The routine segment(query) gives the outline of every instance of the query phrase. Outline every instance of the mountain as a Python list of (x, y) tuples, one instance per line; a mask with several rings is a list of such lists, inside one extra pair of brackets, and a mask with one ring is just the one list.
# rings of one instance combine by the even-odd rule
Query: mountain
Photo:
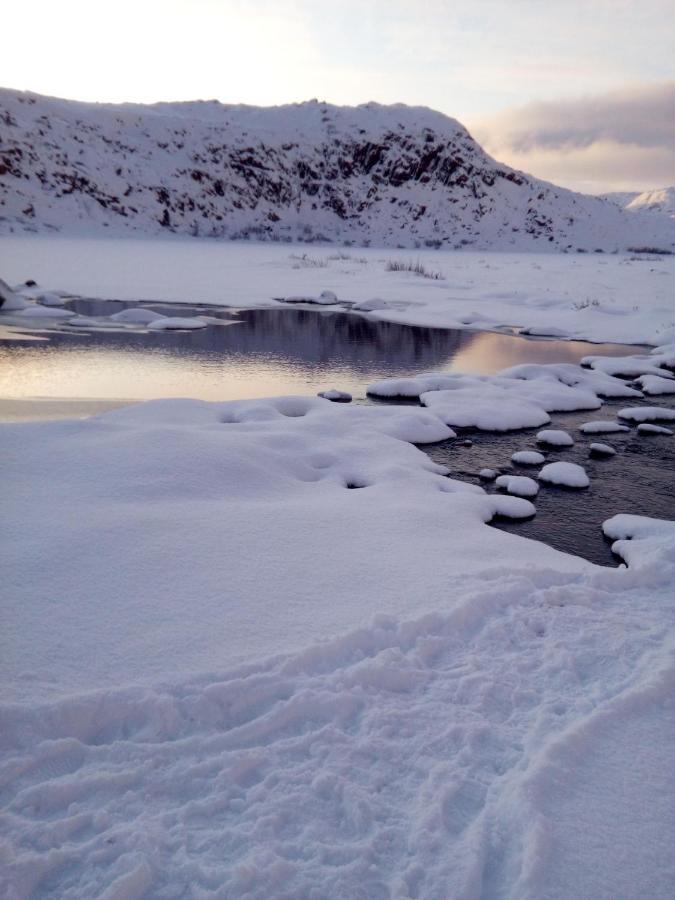
[(675, 186), (641, 192), (636, 191), (630, 192), (618, 192), (602, 195), (621, 207), (632, 212), (647, 212), (664, 214), (669, 217), (675, 217)]
[(643, 192), (639, 194), (627, 205), (626, 209), (633, 211), (645, 211), (662, 213), (670, 217), (675, 217), (675, 187), (668, 187), (662, 189)]
[(504, 249), (624, 249), (636, 244), (675, 248), (675, 229), (650, 216), (629, 215), (611, 202), (564, 190), (498, 163), (483, 150), (459, 122), (426, 108), (371, 103), (356, 107), (337, 107), (316, 101), (271, 108), (222, 105), (218, 101), (140, 105), (89, 104), (0, 89), (0, 231), (61, 231), (73, 233), (157, 234), (163, 231), (231, 239), (316, 240), (404, 247), (466, 247)]

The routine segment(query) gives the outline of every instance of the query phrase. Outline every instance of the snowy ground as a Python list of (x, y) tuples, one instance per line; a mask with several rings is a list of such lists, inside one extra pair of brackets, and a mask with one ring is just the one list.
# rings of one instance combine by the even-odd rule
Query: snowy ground
[[(318, 298), (323, 291), (333, 291), (340, 302), (362, 304), (364, 313), (384, 320), (410, 324), (492, 330), (502, 326), (527, 328), (530, 333), (608, 342), (662, 344), (675, 340), (675, 257), (635, 257), (601, 254), (476, 253), (369, 249), (302, 245), (212, 242), (205, 240), (114, 240), (35, 236), (0, 238), (0, 276), (11, 285), (32, 278), (45, 287), (93, 297), (221, 304), (244, 308), (277, 305), (273, 298), (297, 297)], [(428, 273), (443, 276), (429, 279), (406, 271), (386, 271), (387, 262), (421, 263)]]
[(434, 441), (450, 431), (432, 412), (418, 407), (357, 407), (304, 397), (223, 404), (160, 400), (81, 421), (4, 425), (0, 432), (6, 477), (5, 517), (13, 524), (3, 546), (5, 601), (2, 662), (2, 882), (4, 896), (115, 897), (670, 897), (672, 886), (672, 689), (672, 586), (675, 575), (675, 534), (672, 523), (620, 516), (606, 527), (630, 566), (610, 571), (485, 526), (493, 513), (527, 514), (528, 500), (492, 495), (452, 480), (408, 441)]
[[(674, 880), (673, 754), (675, 523), (620, 514), (603, 527), (627, 566), (605, 569), (485, 525), (494, 515), (525, 516), (535, 511), (529, 500), (456, 482), (413, 443), (437, 442), (472, 415), (483, 428), (540, 428), (556, 409), (588, 409), (588, 420), (610, 421), (599, 409), (604, 395), (626, 397), (621, 416), (631, 429), (642, 419), (639, 393), (614, 375), (670, 380), (675, 348), (666, 344), (672, 324), (672, 263), (551, 257), (546, 270), (536, 257), (431, 257), (471, 268), (471, 301), (453, 299), (448, 283), (383, 271), (378, 259), (294, 270), (285, 247), (247, 247), (249, 268), (215, 267), (217, 245), (176, 244), (175, 263), (165, 244), (146, 243), (153, 265), (136, 269), (142, 295), (259, 305), (272, 293), (332, 290), (349, 300), (378, 287), (410, 305), (381, 315), (449, 316), (476, 303), (505, 325), (528, 324), (564, 273), (597, 277), (624, 316), (593, 306), (575, 311), (602, 340), (650, 339), (662, 349), (618, 363), (592, 359), (588, 370), (573, 366), (519, 366), (490, 379), (437, 374), (381, 382), (370, 389), (421, 398), (426, 407), (345, 405), (307, 396), (224, 403), (156, 400), (86, 419), (0, 425), (5, 533), (1, 551), (4, 592), (0, 674), (4, 688), (0, 714), (0, 896), (19, 898), (445, 898), (671, 898)], [(21, 241), (1, 270), (10, 282), (33, 276), (48, 285), (89, 294), (130, 296), (138, 255), (115, 241), (118, 268), (60, 241), (41, 244)], [(489, 296), (525, 270), (523, 305)], [(210, 260), (188, 298), (185, 265), (193, 252)], [(640, 283), (644, 317), (626, 312)], [(549, 491), (537, 464), (526, 473)], [(21, 258), (27, 246), (53, 248)]]

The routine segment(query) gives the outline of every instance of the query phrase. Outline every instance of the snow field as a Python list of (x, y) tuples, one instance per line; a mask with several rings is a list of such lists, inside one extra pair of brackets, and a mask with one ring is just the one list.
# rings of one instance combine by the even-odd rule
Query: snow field
[[(332, 291), (340, 307), (387, 321), (433, 327), (492, 330), (519, 325), (559, 330), (561, 339), (650, 344), (670, 348), (652, 356), (647, 368), (644, 357), (633, 364), (633, 378), (647, 373), (662, 377), (669, 359), (675, 367), (675, 323), (672, 306), (675, 257), (663, 257), (655, 266), (620, 255), (581, 255), (380, 249), (192, 240), (174, 237), (123, 239), (72, 238), (53, 236), (0, 237), (0, 275), (15, 284), (34, 277), (41, 285), (40, 293), (57, 287), (82, 296), (125, 300), (209, 304), (238, 308), (283, 306), (274, 297), (319, 298), (322, 293)], [(387, 270), (387, 263), (401, 258), (445, 274), (444, 281), (425, 278), (411, 272)], [(586, 378), (601, 379), (612, 363), (597, 363), (590, 357)], [(304, 254), (314, 264), (298, 267), (297, 256)], [(640, 296), (639, 316), (635, 309), (635, 296)]]
[(442, 898), (448, 896), (569, 897), (570, 885), (579, 896), (638, 896), (647, 885), (650, 897), (666, 899), (671, 889), (668, 793), (672, 793), (672, 731), (664, 714), (672, 697), (674, 666), (666, 628), (672, 628), (672, 524), (619, 516), (604, 526), (611, 537), (627, 537), (632, 569), (558, 572), (544, 566), (519, 575), (503, 571), (496, 581), (467, 583), (449, 608), (415, 618), (378, 617), (369, 625), (299, 651), (210, 674), (147, 687), (119, 688), (5, 709), (1, 781), (7, 849), (1, 881), (8, 896), (141, 896), (174, 896), (186, 891), (223, 896)]

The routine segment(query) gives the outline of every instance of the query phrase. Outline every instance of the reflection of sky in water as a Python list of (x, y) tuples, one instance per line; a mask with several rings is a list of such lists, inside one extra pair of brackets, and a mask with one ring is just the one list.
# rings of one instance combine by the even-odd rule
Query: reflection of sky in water
[[(576, 362), (589, 353), (624, 354), (631, 348), (562, 341), (539, 341), (499, 334), (422, 328), (370, 320), (353, 315), (298, 309), (243, 311), (237, 324), (213, 325), (199, 331), (176, 333), (104, 332), (65, 334), (64, 330), (40, 335), (50, 339), (36, 342), (0, 340), (0, 397), (151, 398), (185, 396), (211, 400), (249, 398), (288, 393), (312, 394), (328, 387), (336, 387), (363, 396), (367, 384), (375, 379), (438, 370), (449, 370), (488, 374), (522, 362)], [(89, 314), (99, 310), (82, 309)]]

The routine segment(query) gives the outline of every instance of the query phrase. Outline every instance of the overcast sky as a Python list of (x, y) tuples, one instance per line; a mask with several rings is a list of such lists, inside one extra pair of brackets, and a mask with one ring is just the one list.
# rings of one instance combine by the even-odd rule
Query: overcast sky
[(386, 0), (115, 0), (25, 0), (3, 9), (3, 48), (0, 57), (0, 85), (81, 100), (152, 102), (158, 100), (209, 99), (267, 105), (317, 98), (339, 104), (356, 104), (371, 100), (426, 105), (459, 119), (500, 159), (558, 183), (588, 191), (658, 187), (675, 182), (675, 0)]

